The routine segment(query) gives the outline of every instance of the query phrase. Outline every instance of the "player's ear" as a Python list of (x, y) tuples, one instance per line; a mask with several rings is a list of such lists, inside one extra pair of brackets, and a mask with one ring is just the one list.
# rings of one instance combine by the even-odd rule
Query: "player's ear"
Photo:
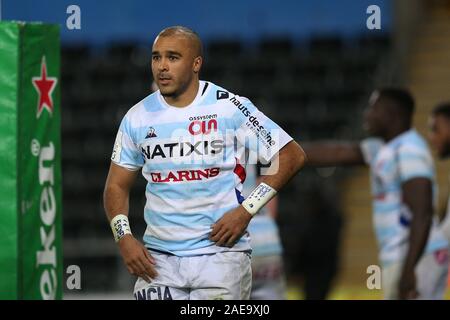
[(199, 73), (200, 70), (202, 65), (203, 59), (201, 56), (199, 56), (194, 59), (193, 70), (195, 73)]

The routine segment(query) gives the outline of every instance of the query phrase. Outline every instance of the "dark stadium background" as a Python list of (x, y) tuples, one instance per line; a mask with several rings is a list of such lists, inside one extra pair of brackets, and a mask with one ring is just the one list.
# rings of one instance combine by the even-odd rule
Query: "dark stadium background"
[[(152, 79), (149, 65), (152, 40), (160, 30), (170, 25), (184, 25), (194, 29), (204, 41), (206, 56), (201, 78), (211, 81), (248, 98), (300, 142), (328, 138), (358, 139), (364, 137), (361, 125), (361, 115), (370, 92), (375, 87), (388, 84), (409, 85), (418, 100), (417, 125), (420, 132), (426, 132), (426, 115), (435, 102), (449, 97), (450, 71), (450, 16), (449, 1), (392, 0), (354, 1), (295, 1), (257, 0), (237, 1), (173, 1), (165, 3), (153, 1), (20, 1), (2, 1), (2, 20), (42, 21), (61, 24), (61, 80), (64, 249), (64, 266), (75, 264), (81, 267), (82, 289), (78, 291), (65, 290), (66, 298), (113, 297), (130, 298), (134, 280), (126, 271), (112, 237), (102, 206), (102, 193), (115, 135), (120, 121), (127, 110), (150, 92)], [(283, 242), (290, 299), (302, 298), (305, 279), (319, 284), (332, 279), (329, 298), (363, 299), (380, 297), (380, 291), (366, 288), (366, 267), (378, 263), (372, 229), (368, 174), (366, 169), (332, 168), (314, 169), (306, 168), (280, 192), (279, 225)], [(142, 209), (145, 201), (143, 191), (145, 183), (141, 177), (132, 194), (130, 218), (135, 235), (140, 237), (144, 231)], [(72, 3), (81, 8), (81, 30), (66, 29), (67, 8)], [(381, 10), (381, 30), (367, 30), (368, 5), (378, 5)], [(439, 183), (445, 185), (448, 168), (439, 164)]]

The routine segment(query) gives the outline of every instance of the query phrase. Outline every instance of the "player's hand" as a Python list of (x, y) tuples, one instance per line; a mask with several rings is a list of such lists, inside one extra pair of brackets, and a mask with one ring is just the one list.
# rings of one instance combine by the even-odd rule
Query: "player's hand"
[(216, 243), (217, 246), (223, 246), (232, 247), (242, 236), (245, 232), (250, 221), (252, 217), (252, 215), (246, 211), (244, 207), (240, 206), (228, 212), (223, 215), (212, 227), (212, 231), (210, 235), (210, 240)]
[(155, 262), (154, 258), (150, 255), (148, 251), (141, 242), (140, 242), (131, 235), (128, 234), (119, 240), (118, 245), (123, 259), (127, 267), (129, 272), (133, 275), (138, 276), (142, 278), (146, 281), (150, 283), (152, 278), (156, 278), (157, 274), (154, 266)]
[(408, 299), (415, 299), (417, 298), (419, 294), (416, 289), (416, 278), (415, 273), (416, 272), (413, 271), (409, 272), (403, 272), (399, 282), (399, 299), (403, 300)]

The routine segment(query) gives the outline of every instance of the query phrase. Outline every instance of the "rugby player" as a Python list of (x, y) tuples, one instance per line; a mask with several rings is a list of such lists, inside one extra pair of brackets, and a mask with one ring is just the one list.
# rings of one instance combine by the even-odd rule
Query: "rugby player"
[[(197, 34), (185, 27), (175, 26), (162, 30), (153, 43), (151, 65), (153, 76), (159, 90), (149, 95), (130, 109), (121, 122), (113, 149), (110, 168), (104, 191), (104, 207), (121, 254), (130, 273), (138, 276), (133, 293), (136, 299), (249, 299), (251, 287), (251, 250), (247, 226), (252, 218), (303, 166), (306, 160), (303, 150), (284, 130), (258, 110), (250, 101), (210, 82), (198, 80), (203, 60), (202, 44)], [(147, 181), (144, 215), (147, 226), (142, 243), (133, 236), (128, 219), (129, 191), (140, 170)], [(249, 150), (257, 162), (272, 163), (269, 173), (247, 198), (242, 197), (242, 183), (245, 177), (245, 168), (239, 161), (242, 150)]]

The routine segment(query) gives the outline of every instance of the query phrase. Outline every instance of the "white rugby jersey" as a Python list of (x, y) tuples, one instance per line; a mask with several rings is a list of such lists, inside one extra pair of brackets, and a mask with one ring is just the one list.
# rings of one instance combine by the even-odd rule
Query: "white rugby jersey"
[(182, 256), (213, 253), (223, 251), (250, 251), (249, 237), (247, 233), (232, 248), (219, 247), (209, 240), (212, 225), (228, 211), (235, 208), (243, 201), (242, 184), (245, 177), (245, 170), (238, 160), (247, 148), (250, 152), (249, 162), (260, 160), (265, 164), (285, 145), (292, 139), (284, 130), (258, 110), (248, 99), (233, 94), (210, 82), (200, 81), (199, 90), (193, 102), (188, 106), (181, 108), (168, 105), (158, 90), (148, 96), (131, 108), (122, 120), (116, 139), (111, 160), (116, 164), (130, 170), (141, 170), (147, 182), (144, 215), (147, 226), (143, 239), (146, 247)]
[[(370, 138), (362, 141), (361, 147), (366, 163), (370, 165), (373, 201), (373, 220), (380, 253), (380, 259), (385, 265), (403, 259), (407, 253), (409, 238), (410, 225), (412, 214), (402, 199), (402, 184), (411, 179), (419, 177), (429, 178), (433, 184), (433, 201), (437, 199), (435, 179), (435, 171), (432, 157), (426, 142), (415, 130), (411, 129), (385, 144), (379, 139)], [(425, 252), (431, 252), (448, 246), (447, 241), (438, 227), (437, 216), (433, 216), (433, 222)]]

